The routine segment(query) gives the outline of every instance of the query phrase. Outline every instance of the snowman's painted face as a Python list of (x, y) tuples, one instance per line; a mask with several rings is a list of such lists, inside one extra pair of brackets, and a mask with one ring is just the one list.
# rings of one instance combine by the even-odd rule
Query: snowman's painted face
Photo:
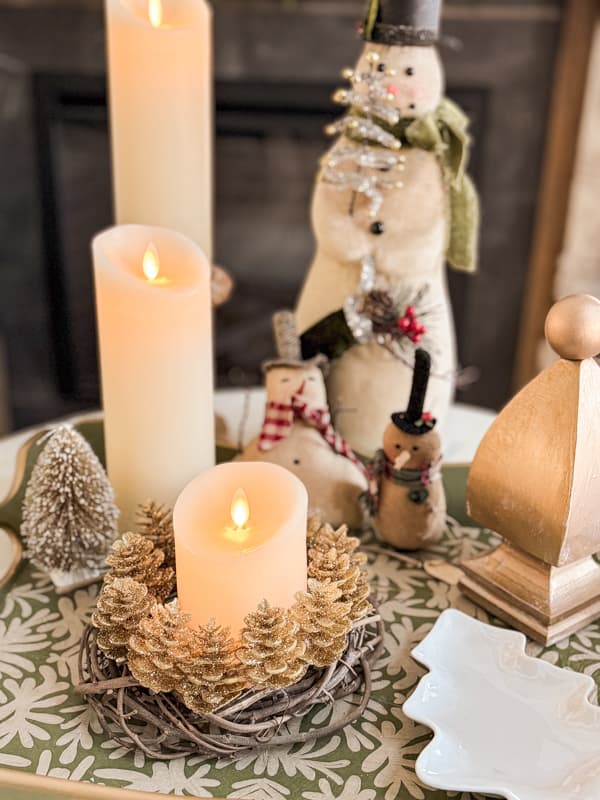
[(420, 436), (415, 436), (405, 433), (397, 428), (394, 424), (390, 423), (385, 430), (383, 438), (383, 449), (388, 459), (393, 463), (400, 456), (403, 463), (401, 467), (411, 469), (421, 469), (437, 462), (441, 453), (440, 435), (435, 430)]
[(309, 407), (323, 407), (327, 405), (326, 389), (322, 371), (316, 366), (310, 366), (305, 368), (285, 367), (273, 367), (266, 372), (266, 389), (268, 401), (282, 403), (290, 403), (293, 396), (302, 390), (302, 395)]
[(396, 98), (396, 104), (403, 117), (418, 117), (436, 109), (442, 98), (444, 91), (444, 79), (442, 65), (436, 48), (432, 46), (386, 46), (368, 42), (356, 66), (356, 71), (367, 72), (372, 69), (367, 59), (370, 52), (376, 51), (380, 58), (378, 64), (372, 68), (386, 71), (394, 70), (396, 74), (387, 78), (387, 85)]

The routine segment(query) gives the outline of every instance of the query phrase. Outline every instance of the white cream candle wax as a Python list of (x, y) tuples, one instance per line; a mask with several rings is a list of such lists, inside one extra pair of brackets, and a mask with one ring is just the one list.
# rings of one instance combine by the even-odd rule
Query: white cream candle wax
[(212, 257), (212, 184), (213, 118), (211, 12), (206, 0), (106, 0), (106, 16), (115, 210), (117, 223), (138, 223), (164, 226), (184, 233), (200, 245), (210, 261)]
[(237, 462), (220, 465), (198, 476), (184, 490), (178, 499), (174, 511), (178, 601), (180, 610), (192, 614), (191, 625), (205, 624), (212, 618), (230, 629), (235, 638), (243, 626), (243, 619), (265, 598), (273, 605), (288, 608), (294, 603), (295, 594), (307, 588), (307, 563), (306, 540), (308, 497), (303, 483), (290, 472), (276, 465), (262, 462)]
[(215, 454), (214, 435), (210, 271), (206, 257), (197, 245), (185, 236), (162, 228), (133, 225), (112, 228), (98, 235), (93, 242), (93, 249), (107, 466), (121, 513), (120, 530), (128, 530), (133, 526), (137, 504), (150, 499), (172, 506), (184, 486), (200, 471), (214, 465)]

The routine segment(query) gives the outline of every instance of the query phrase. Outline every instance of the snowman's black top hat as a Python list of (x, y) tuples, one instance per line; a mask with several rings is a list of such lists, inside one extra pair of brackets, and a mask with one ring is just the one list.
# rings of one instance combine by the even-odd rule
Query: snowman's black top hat
[(427, 390), (431, 366), (431, 359), (428, 351), (418, 348), (416, 352), (411, 393), (408, 407), (406, 411), (392, 414), (391, 418), (394, 425), (405, 433), (413, 435), (422, 435), (428, 433), (435, 427), (436, 419), (430, 414), (423, 411), (426, 392)]
[(391, 45), (403, 45), (424, 46), (433, 45), (438, 41), (442, 0), (369, 0), (367, 14), (364, 24), (364, 38), (368, 41)]

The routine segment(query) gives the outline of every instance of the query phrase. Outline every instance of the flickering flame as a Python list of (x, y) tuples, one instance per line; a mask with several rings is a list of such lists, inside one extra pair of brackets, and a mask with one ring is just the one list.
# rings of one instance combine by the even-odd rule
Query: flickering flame
[(155, 28), (160, 28), (163, 21), (163, 15), (162, 0), (148, 0), (148, 14), (151, 25)]
[(247, 495), (243, 489), (239, 488), (234, 494), (231, 505), (231, 516), (235, 525), (238, 530), (243, 529), (248, 521), (250, 513)]
[(143, 258), (143, 271), (146, 278), (150, 283), (156, 280), (160, 271), (160, 261), (158, 251), (156, 247), (153, 243), (150, 243), (147, 248)]

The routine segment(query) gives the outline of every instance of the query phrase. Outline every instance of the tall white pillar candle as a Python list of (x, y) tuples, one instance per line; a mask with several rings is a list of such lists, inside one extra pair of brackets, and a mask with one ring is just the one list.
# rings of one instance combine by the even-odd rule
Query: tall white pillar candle
[(214, 437), (210, 271), (206, 257), (195, 243), (180, 234), (161, 228), (133, 225), (112, 228), (98, 235), (93, 242), (93, 250), (105, 434), (108, 475), (114, 487), (121, 514), (120, 529), (127, 530), (133, 526), (137, 505), (150, 499), (172, 506), (184, 486), (199, 472), (214, 465), (215, 455)]
[(211, 12), (206, 0), (106, 0), (106, 16), (115, 211), (117, 223), (138, 223), (163, 226), (182, 232), (200, 245), (210, 261), (212, 257), (212, 162), (213, 118)]

